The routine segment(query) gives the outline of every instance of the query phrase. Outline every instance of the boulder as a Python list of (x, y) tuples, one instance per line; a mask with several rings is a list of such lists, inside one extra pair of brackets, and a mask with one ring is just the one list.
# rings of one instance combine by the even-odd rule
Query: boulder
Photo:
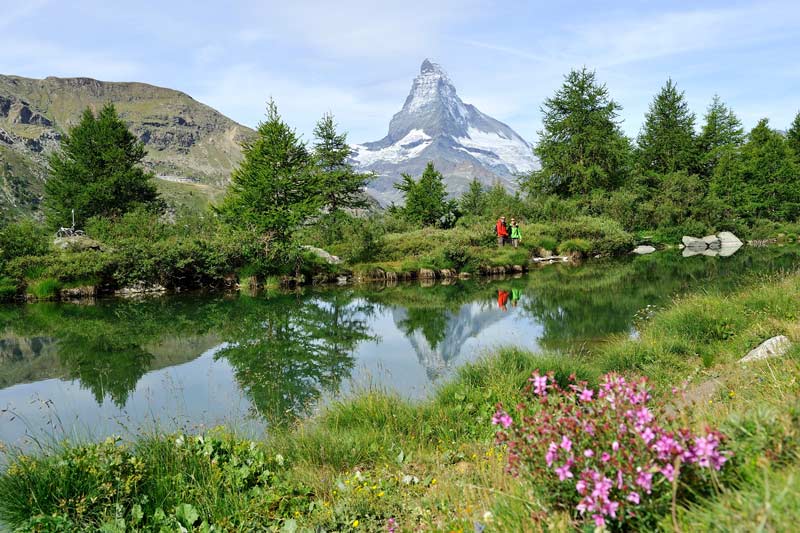
[(156, 284), (137, 283), (131, 286), (121, 288), (115, 291), (115, 295), (120, 296), (132, 296), (144, 294), (158, 294), (166, 292), (167, 289), (162, 285)]
[(706, 243), (707, 247), (713, 250), (719, 249), (721, 246), (721, 242), (719, 238), (715, 235), (704, 236), (702, 240)]
[(686, 258), (691, 257), (702, 254), (707, 250), (701, 250), (693, 249), (688, 247), (684, 247), (682, 251), (682, 257)]
[(656, 251), (655, 247), (648, 245), (639, 245), (631, 252), (638, 255), (643, 255), (652, 253)]
[(312, 253), (329, 264), (339, 264), (342, 262), (340, 258), (331, 254), (324, 250), (316, 247), (305, 245), (301, 248)]
[(86, 298), (94, 298), (97, 294), (97, 287), (88, 285), (84, 286), (65, 288), (60, 290), (60, 298), (63, 300), (74, 300)]
[(723, 244), (719, 251), (719, 257), (728, 257), (733, 255), (742, 247), (742, 243), (737, 244), (739, 245), (733, 244)]
[(722, 247), (731, 246), (735, 246), (740, 247), (743, 245), (742, 241), (737, 238), (733, 233), (725, 231), (717, 233), (717, 236), (720, 242)]
[(436, 273), (435, 271), (431, 269), (427, 269), (423, 268), (424, 269), (420, 269), (418, 274), (418, 278), (423, 279), (435, 279), (436, 277)]
[(784, 335), (780, 335), (771, 338), (765, 341), (757, 347), (750, 351), (747, 355), (740, 359), (741, 363), (756, 361), (774, 357), (778, 357), (783, 355), (787, 352), (791, 345), (791, 341)]
[(103, 251), (102, 244), (99, 242), (86, 236), (74, 236), (70, 237), (56, 237), (53, 242), (54, 247), (60, 250), (74, 252), (79, 252), (92, 250), (97, 251)]
[(688, 236), (682, 236), (682, 242), (686, 248), (697, 250), (705, 250), (708, 246), (706, 242), (702, 239), (697, 238)]

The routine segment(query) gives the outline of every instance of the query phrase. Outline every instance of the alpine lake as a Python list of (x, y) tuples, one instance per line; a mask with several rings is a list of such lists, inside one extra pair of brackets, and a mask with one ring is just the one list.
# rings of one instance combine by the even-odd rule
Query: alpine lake
[(731, 291), (753, 277), (795, 269), (800, 263), (797, 246), (744, 247), (731, 257), (682, 257), (680, 251), (670, 250), (613, 260), (591, 260), (579, 265), (547, 265), (517, 277), (479, 278), (465, 281), (306, 288), (290, 292), (234, 293), (197, 293), (137, 298), (112, 298), (70, 303), (36, 303), (0, 306), (0, 442), (17, 450), (63, 439), (100, 440), (112, 434), (130, 438), (147, 431), (197, 431), (220, 424), (253, 436), (312, 414), (320, 406), (370, 388), (387, 389), (405, 397), (423, 398), (462, 364), (490, 354), (497, 346), (514, 345), (537, 351), (591, 353), (593, 346), (613, 336), (636, 336), (637, 324), (679, 295), (697, 291)]

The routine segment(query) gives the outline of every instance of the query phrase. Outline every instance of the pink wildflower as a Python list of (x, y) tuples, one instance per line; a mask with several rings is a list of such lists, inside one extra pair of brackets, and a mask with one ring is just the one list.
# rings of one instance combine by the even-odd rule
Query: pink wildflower
[(565, 434), (562, 438), (562, 441), (560, 445), (561, 448), (567, 451), (570, 451), (572, 446), (572, 442)]
[(574, 478), (570, 468), (569, 464), (566, 464), (556, 468), (555, 471), (558, 476), (560, 481), (563, 481), (568, 478)]
[(594, 514), (593, 517), (596, 527), (600, 528), (604, 526), (605, 524), (605, 520), (603, 516), (599, 514)]
[(640, 467), (637, 467), (638, 476), (637, 474), (636, 484), (643, 488), (649, 495), (652, 487), (652, 473), (645, 471)]
[(583, 454), (586, 458), (590, 458), (594, 456), (594, 454), (593, 450), (589, 449), (586, 449)]
[(495, 413), (492, 419), (492, 425), (502, 425), (503, 428), (508, 428), (513, 423), (513, 419), (505, 411), (499, 410)]
[(606, 463), (611, 460), (611, 455), (606, 452), (603, 452), (601, 456), (601, 461), (605, 463)]
[(625, 498), (629, 501), (635, 504), (639, 504), (640, 502), (640, 497), (638, 493), (636, 492), (632, 492)]
[(675, 469), (673, 465), (672, 464), (668, 464), (661, 468), (660, 472), (665, 476), (668, 481), (673, 482), (674, 480), (675, 473)]
[(645, 427), (640, 434), (641, 437), (647, 444), (655, 438), (655, 434), (650, 427)]
[(585, 480), (581, 479), (579, 479), (576, 483), (576, 488), (577, 492), (581, 495), (585, 495), (587, 490), (587, 484)]
[(618, 451), (620, 446), (618, 441), (613, 441), (612, 444), (612, 451), (616, 452), (617, 451)]
[(590, 389), (584, 388), (581, 392), (579, 396), (579, 399), (584, 402), (591, 402), (593, 397), (594, 391)]
[(548, 451), (545, 456), (547, 465), (548, 467), (552, 466), (553, 461), (557, 458), (558, 452), (558, 445), (552, 441), (549, 446)]
[(534, 385), (534, 391), (536, 395), (543, 396), (547, 396), (547, 385), (548, 377), (538, 375), (538, 373), (534, 373), (532, 380)]

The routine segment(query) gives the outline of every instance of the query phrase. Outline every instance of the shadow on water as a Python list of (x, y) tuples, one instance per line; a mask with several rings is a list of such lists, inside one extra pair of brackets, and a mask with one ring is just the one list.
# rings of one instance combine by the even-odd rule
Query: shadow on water
[(244, 413), (265, 426), (284, 424), (308, 413), (324, 397), (334, 397), (385, 370), (377, 383), (412, 397), (448, 375), (452, 369), (502, 343), (561, 351), (591, 350), (593, 344), (611, 335), (632, 333), (634, 315), (645, 306), (664, 306), (677, 295), (692, 290), (730, 290), (754, 275), (793, 269), (798, 265), (797, 248), (744, 249), (732, 258), (680, 257), (679, 253), (666, 252), (616, 261), (591, 262), (581, 266), (553, 265), (513, 279), (489, 279), (424, 286), (417, 284), (336, 288), (256, 295), (184, 295), (138, 300), (110, 299), (84, 304), (42, 303), (0, 307), (0, 408), (18, 414), (29, 427), (21, 428), (0, 417), (0, 440), (16, 440), (43, 425), (42, 416), (30, 407), (33, 398), (44, 398), (102, 436), (115, 432), (107, 420), (123, 417), (137, 425), (160, 410), (174, 414), (174, 396), (179, 395), (188, 423), (203, 424), (241, 415), (236, 408), (244, 403)]

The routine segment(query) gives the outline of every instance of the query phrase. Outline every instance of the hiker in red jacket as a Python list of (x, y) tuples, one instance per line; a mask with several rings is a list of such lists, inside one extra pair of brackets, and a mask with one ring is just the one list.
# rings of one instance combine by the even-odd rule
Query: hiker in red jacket
[(501, 216), (499, 220), (497, 221), (495, 230), (497, 237), (498, 246), (504, 246), (508, 238), (508, 228), (505, 221), (506, 220), (504, 216)]

